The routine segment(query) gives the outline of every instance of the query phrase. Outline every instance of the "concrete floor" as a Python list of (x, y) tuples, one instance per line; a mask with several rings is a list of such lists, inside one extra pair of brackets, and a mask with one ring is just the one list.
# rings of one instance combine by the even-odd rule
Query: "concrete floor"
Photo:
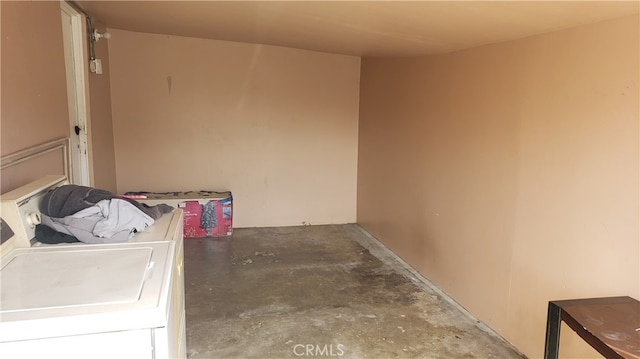
[(372, 358), (525, 358), (511, 346), (468, 315), (360, 228), (356, 225), (330, 225), (323, 226), (235, 229), (232, 238), (185, 239), (187, 350), (188, 358), (288, 358), (311, 357)]

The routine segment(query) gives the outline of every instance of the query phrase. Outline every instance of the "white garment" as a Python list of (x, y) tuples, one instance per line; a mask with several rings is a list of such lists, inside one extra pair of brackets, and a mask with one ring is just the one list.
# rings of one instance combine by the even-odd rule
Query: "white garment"
[(129, 202), (121, 199), (114, 198), (109, 200), (103, 200), (98, 202), (93, 206), (80, 211), (68, 217), (86, 219), (95, 221), (95, 226), (92, 231), (94, 236), (105, 238), (109, 238), (120, 232), (125, 231), (129, 232), (129, 238), (134, 234), (143, 230), (154, 223), (153, 219), (142, 211)]

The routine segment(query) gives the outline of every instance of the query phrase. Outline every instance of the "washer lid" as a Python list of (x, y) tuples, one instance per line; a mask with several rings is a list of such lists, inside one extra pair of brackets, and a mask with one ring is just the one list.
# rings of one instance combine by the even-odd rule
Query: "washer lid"
[(76, 248), (67, 250), (48, 252), (26, 251), (17, 254), (2, 266), (1, 294), (2, 312), (24, 311), (110, 304), (128, 303), (138, 301), (148, 272), (154, 268), (151, 261), (152, 247), (119, 248), (96, 250)]

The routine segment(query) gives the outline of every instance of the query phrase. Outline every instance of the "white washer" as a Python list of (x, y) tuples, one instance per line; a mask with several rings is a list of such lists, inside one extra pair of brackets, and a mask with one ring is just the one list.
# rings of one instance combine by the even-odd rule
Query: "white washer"
[(67, 182), (62, 176), (48, 176), (2, 196), (2, 216), (14, 233), (13, 237), (0, 244), (0, 358), (42, 358), (46, 357), (83, 358), (186, 358), (184, 308), (184, 290), (182, 236), (182, 214), (180, 210), (165, 215), (144, 231), (135, 235), (128, 243), (88, 245), (84, 244), (71, 244), (47, 246), (32, 246), (35, 225), (39, 222), (39, 204), (42, 197), (49, 189)]

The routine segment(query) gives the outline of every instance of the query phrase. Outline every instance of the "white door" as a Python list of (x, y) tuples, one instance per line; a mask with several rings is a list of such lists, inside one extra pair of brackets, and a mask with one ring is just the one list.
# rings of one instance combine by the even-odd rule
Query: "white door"
[(85, 56), (83, 49), (83, 40), (84, 36), (83, 25), (83, 16), (64, 1), (60, 1), (61, 12), (67, 85), (69, 115), (70, 123), (70, 139), (71, 175), (70, 182), (75, 184), (90, 186), (87, 123), (87, 111), (85, 87), (86, 79), (84, 68)]

